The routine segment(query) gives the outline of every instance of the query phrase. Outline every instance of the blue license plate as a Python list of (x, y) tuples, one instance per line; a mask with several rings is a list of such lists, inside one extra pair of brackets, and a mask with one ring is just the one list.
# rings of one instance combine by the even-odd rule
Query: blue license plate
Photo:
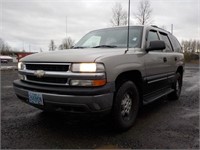
[(40, 105), (44, 105), (43, 98), (42, 94), (40, 93), (33, 92), (29, 91), (28, 94), (28, 98), (30, 103)]

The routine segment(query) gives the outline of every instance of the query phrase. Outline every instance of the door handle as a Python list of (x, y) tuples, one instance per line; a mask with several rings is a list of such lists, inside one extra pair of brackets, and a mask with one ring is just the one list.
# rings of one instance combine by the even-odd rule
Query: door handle
[(163, 62), (167, 62), (167, 58), (165, 56), (163, 59)]
[(175, 61), (177, 61), (177, 57), (175, 57)]

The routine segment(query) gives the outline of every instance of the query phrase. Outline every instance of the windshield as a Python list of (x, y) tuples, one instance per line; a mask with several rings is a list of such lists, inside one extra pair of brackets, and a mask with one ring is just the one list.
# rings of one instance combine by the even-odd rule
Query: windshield
[[(120, 27), (118, 28), (112, 28), (97, 30), (90, 32), (83, 37), (74, 47), (75, 48), (98, 48), (102, 47), (115, 48), (115, 47), (120, 48), (126, 48), (127, 46), (127, 27)], [(129, 48), (139, 48), (141, 47), (141, 43), (142, 31), (143, 27), (137, 26), (133, 27), (131, 27), (130, 26)]]

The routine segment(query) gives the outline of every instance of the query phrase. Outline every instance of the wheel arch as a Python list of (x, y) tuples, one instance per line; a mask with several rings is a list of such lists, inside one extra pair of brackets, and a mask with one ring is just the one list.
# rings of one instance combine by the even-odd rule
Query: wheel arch
[(118, 89), (121, 85), (124, 82), (129, 80), (135, 83), (135, 84), (138, 89), (138, 90), (140, 97), (140, 102), (142, 102), (143, 86), (143, 80), (141, 72), (138, 70), (131, 70), (133, 71), (128, 71), (120, 73), (117, 77), (115, 81), (116, 90), (118, 90)]

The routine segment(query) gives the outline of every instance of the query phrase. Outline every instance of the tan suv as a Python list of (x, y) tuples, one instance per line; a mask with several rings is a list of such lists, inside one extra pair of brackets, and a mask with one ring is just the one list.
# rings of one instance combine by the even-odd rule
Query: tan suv
[(154, 26), (130, 26), (129, 50), (127, 47), (127, 27), (107, 28), (93, 31), (85, 35), (72, 49), (41, 53), (30, 55), (24, 58), (19, 62), (18, 67), (20, 79), (13, 82), (16, 94), (20, 99), (29, 104), (45, 111), (60, 110), (64, 110), (69, 112), (88, 113), (100, 113), (107, 112), (111, 113), (115, 126), (121, 129), (127, 129), (132, 126), (136, 118), (139, 109), (142, 105), (153, 101), (165, 95), (174, 100), (179, 98), (181, 90), (184, 67), (184, 57), (181, 51), (181, 46), (175, 37), (167, 31)]

